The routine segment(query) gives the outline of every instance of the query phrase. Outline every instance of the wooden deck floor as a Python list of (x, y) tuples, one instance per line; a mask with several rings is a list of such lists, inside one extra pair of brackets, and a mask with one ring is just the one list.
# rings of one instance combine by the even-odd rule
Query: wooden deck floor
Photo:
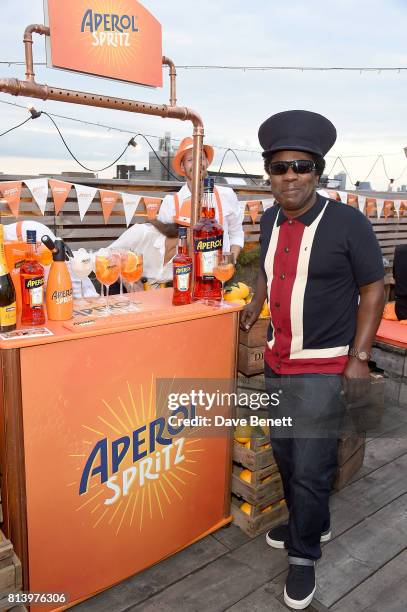
[[(407, 408), (394, 407), (391, 411), (394, 417), (391, 436), (386, 434), (368, 440), (364, 467), (345, 488), (331, 497), (333, 539), (323, 547), (323, 556), (317, 567), (317, 593), (309, 611), (331, 610), (337, 612), (405, 612), (407, 608)], [(176, 555), (73, 608), (77, 612), (251, 612), (281, 612), (288, 609), (282, 602), (282, 593), (287, 569), (286, 552), (271, 549), (266, 543), (263, 535), (251, 540), (233, 525), (224, 528)]]

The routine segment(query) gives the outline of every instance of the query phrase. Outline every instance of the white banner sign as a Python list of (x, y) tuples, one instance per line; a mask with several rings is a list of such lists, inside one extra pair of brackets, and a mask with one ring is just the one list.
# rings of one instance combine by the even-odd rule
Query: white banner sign
[(47, 202), (48, 194), (48, 178), (41, 178), (39, 179), (32, 179), (24, 181), (41, 211), (42, 215), (44, 215)]

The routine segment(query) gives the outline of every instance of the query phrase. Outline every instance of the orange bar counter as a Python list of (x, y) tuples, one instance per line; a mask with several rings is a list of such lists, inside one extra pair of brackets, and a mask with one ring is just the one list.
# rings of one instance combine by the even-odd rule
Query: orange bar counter
[(156, 397), (156, 379), (234, 379), (236, 372), (237, 339), (239, 307), (218, 308), (197, 304), (181, 307), (171, 306), (172, 289), (136, 293), (141, 303), (139, 312), (131, 316), (120, 315), (85, 323), (80, 318), (66, 323), (45, 323), (53, 336), (0, 341), (3, 382), (0, 395), (1, 456), (0, 460), (4, 529), (23, 565), (24, 590), (37, 593), (67, 593), (69, 606), (109, 587), (165, 558), (230, 521), (231, 436), (223, 434), (214, 438), (188, 427), (169, 441), (155, 409), (167, 399)]

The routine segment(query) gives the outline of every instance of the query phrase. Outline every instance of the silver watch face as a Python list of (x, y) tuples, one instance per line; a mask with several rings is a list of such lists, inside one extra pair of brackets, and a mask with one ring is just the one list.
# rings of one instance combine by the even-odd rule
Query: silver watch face
[(368, 356), (366, 352), (362, 351), (358, 353), (358, 355), (359, 359), (363, 361), (368, 361)]

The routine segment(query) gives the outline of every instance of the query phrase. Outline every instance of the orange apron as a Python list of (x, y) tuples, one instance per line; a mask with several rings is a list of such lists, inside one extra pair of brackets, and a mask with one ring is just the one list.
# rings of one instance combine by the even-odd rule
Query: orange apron
[[(180, 225), (186, 226), (190, 226), (191, 210), (191, 198), (185, 199), (180, 206), (179, 196), (176, 192), (174, 195), (175, 209), (174, 222)], [(215, 186), (214, 192), (217, 204), (218, 212), (219, 219), (218, 220), (219, 224), (223, 226), (223, 212), (221, 200), (219, 193)]]

